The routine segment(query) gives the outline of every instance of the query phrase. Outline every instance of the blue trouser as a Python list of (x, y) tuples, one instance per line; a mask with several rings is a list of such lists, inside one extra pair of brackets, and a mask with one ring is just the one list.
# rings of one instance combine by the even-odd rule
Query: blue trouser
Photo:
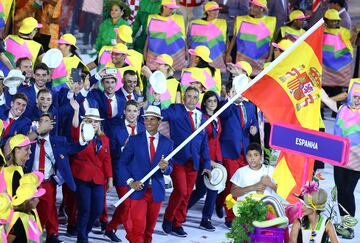
[(204, 183), (203, 174), (202, 176), (199, 172), (197, 177), (196, 184), (196, 190), (193, 191), (189, 200), (188, 206), (188, 210), (189, 209), (196, 203), (206, 194), (206, 197), (204, 206), (202, 212), (202, 220), (210, 220), (215, 208), (216, 201), (217, 195), (217, 191), (211, 190), (206, 187)]
[(91, 230), (95, 221), (101, 214), (104, 207), (104, 185), (98, 185), (91, 182), (87, 182), (77, 179), (75, 180), (77, 188), (76, 194), (77, 196), (77, 230), (78, 228), (77, 242), (82, 243), (88, 243), (88, 234)]

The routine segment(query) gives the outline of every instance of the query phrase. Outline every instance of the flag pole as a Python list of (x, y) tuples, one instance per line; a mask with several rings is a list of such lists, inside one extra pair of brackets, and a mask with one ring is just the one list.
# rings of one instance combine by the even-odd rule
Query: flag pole
[[(321, 19), (298, 39), (295, 43), (284, 52), (277, 58), (266, 68), (261, 72), (252, 80), (246, 85), (242, 86), (238, 93), (234, 96), (226, 103), (213, 115), (177, 147), (167, 156), (166, 156), (165, 160), (168, 161), (184, 147), (197, 135), (204, 129), (213, 121), (227, 108), (235, 101), (241, 96), (241, 94), (249, 88), (266, 74), (270, 71), (279, 63), (284, 59), (303, 41), (324, 23), (323, 19)], [(131, 188), (130, 190), (115, 203), (114, 202), (113, 206), (117, 207), (129, 197), (135, 190)], [(156, 173), (159, 168), (158, 164), (146, 175), (140, 180), (144, 184), (152, 175)]]

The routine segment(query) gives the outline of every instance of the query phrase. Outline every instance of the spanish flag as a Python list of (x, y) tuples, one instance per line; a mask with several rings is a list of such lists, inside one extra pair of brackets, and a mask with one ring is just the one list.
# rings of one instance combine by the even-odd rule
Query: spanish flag
[[(300, 38), (261, 73), (253, 80), (248, 89), (243, 92), (243, 96), (247, 98), (257, 106), (258, 106), (270, 123), (281, 122), (300, 126), (305, 128), (319, 130), (321, 98), (320, 100), (322, 65), (322, 44), (324, 28), (322, 19)], [(305, 162), (305, 158), (301, 156), (282, 152), (280, 156), (274, 172), (274, 178), (277, 182), (279, 195), (291, 202), (297, 201), (292, 194), (295, 193), (299, 194), (302, 186), (306, 181), (311, 180), (314, 161), (309, 161)]]

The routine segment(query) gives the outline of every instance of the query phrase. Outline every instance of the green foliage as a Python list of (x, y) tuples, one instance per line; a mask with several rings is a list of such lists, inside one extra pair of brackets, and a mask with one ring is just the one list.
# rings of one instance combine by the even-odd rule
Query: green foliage
[(239, 217), (237, 217), (233, 220), (231, 230), (226, 234), (227, 238), (232, 239), (231, 243), (232, 242), (236, 243), (249, 242), (250, 240), (249, 234), (254, 231), (254, 227), (252, 223), (254, 221), (264, 221), (266, 218), (267, 208), (262, 201), (255, 200), (248, 196), (242, 201), (241, 200), (238, 210)]

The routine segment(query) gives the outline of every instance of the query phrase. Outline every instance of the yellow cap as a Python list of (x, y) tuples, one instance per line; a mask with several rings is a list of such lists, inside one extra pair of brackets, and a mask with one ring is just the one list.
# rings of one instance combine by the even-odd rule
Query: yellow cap
[(22, 134), (18, 134), (10, 138), (9, 143), (10, 148), (10, 152), (16, 147), (24, 147), (36, 142), (37, 141), (33, 141), (31, 142), (28, 137)]
[(197, 46), (196, 45), (195, 49), (190, 49), (188, 50), (191, 55), (197, 56), (204, 60), (205, 61), (209, 63), (211, 63), (213, 61), (210, 57), (210, 49), (208, 47), (201, 45)]
[(128, 49), (126, 45), (121, 43), (119, 43), (113, 47), (112, 52), (123, 54), (127, 54), (128, 53)]
[(66, 44), (74, 46), (75, 48), (79, 48), (76, 45), (76, 43), (77, 41), (75, 36), (69, 33), (62, 35), (58, 41), (56, 42), (59, 44)]
[(162, 54), (158, 56), (157, 57), (155, 61), (156, 62), (162, 64), (166, 64), (170, 66), (170, 68), (173, 64), (173, 60), (172, 57), (167, 54)]
[(0, 193), (0, 219), (0, 224), (3, 224), (3, 222), (1, 222), (1, 220), (3, 221), (7, 221), (10, 215), (11, 211), (11, 197), (6, 193)]
[(116, 28), (115, 29), (116, 32), (121, 40), (126, 43), (132, 43), (133, 41), (132, 36), (133, 32), (131, 27), (127, 25), (121, 25), (120, 27)]
[(250, 3), (263, 8), (266, 9), (267, 9), (267, 0), (252, 0)]
[(276, 48), (280, 49), (280, 50), (284, 51), (290, 47), (293, 43), (293, 42), (287, 39), (283, 39), (278, 43), (274, 43), (273, 41), (272, 45)]
[(175, 0), (162, 0), (161, 5), (166, 6), (168, 8), (172, 9), (179, 8), (179, 5), (178, 7)]
[(217, 2), (211, 1), (209, 2), (207, 2), (204, 6), (204, 10), (205, 12), (209, 11), (218, 10), (222, 9), (218, 4)]
[(301, 20), (309, 18), (307, 17), (309, 16), (305, 16), (303, 12), (300, 10), (295, 10), (291, 12), (289, 16), (289, 18), (290, 22), (291, 22), (295, 20)]
[(38, 23), (38, 22), (35, 18), (31, 17), (28, 17), (22, 20), (19, 30), (20, 33), (25, 34), (29, 34), (36, 28), (42, 28), (43, 25)]
[(19, 183), (21, 184), (19, 185), (28, 184), (32, 184), (37, 187), (41, 184), (44, 178), (44, 174), (43, 173), (38, 171), (33, 171), (35, 172), (28, 173), (22, 176)]
[(12, 204), (13, 206), (17, 206), (22, 204), (23, 203), (27, 200), (29, 200), (33, 198), (37, 198), (40, 197), (45, 194), (46, 190), (43, 188), (36, 189), (38, 188), (34, 185), (30, 183), (26, 184), (20, 185), (16, 191), (16, 195), (13, 197)]
[(240, 61), (236, 63), (235, 66), (236, 66), (242, 69), (242, 70), (246, 72), (247, 75), (249, 78), (252, 73), (252, 68), (250, 64), (248, 62), (244, 61)]
[(333, 9), (328, 9), (325, 13), (324, 18), (325, 18), (329, 20), (341, 20), (340, 15), (339, 17), (339, 12), (337, 10)]

